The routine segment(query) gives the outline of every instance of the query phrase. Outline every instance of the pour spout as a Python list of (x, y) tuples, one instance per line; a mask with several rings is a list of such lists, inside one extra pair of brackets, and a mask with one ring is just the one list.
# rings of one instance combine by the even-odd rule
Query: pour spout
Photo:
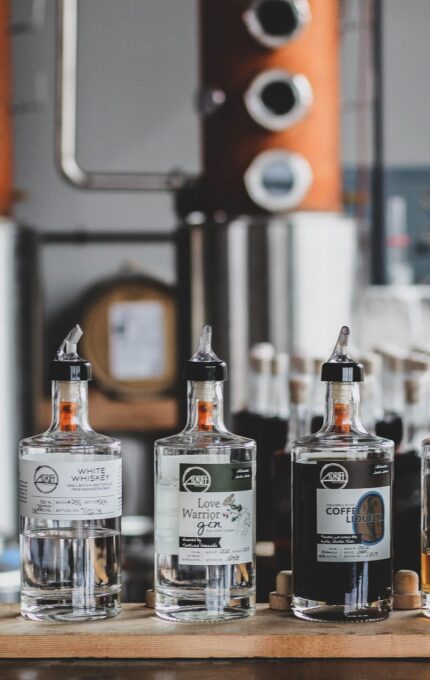
[(66, 336), (61, 344), (56, 357), (61, 358), (65, 355), (77, 355), (77, 345), (83, 334), (83, 332), (79, 324), (76, 324), (69, 332)]
[(348, 326), (342, 326), (335, 347), (333, 351), (333, 356), (348, 356), (348, 346), (349, 342), (350, 330)]
[(212, 328), (209, 324), (202, 327), (197, 354), (209, 354), (213, 353), (212, 350)]

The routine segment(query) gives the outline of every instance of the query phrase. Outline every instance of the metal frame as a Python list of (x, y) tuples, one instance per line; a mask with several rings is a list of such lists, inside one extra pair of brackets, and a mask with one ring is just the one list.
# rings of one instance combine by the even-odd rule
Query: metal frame
[(57, 64), (56, 83), (57, 87), (55, 124), (56, 130), (56, 159), (59, 170), (66, 180), (79, 189), (96, 190), (143, 191), (175, 191), (194, 181), (197, 177), (176, 171), (168, 173), (143, 172), (139, 173), (91, 171), (82, 168), (77, 158), (77, 95), (78, 41), (78, 0), (59, 0), (57, 18)]

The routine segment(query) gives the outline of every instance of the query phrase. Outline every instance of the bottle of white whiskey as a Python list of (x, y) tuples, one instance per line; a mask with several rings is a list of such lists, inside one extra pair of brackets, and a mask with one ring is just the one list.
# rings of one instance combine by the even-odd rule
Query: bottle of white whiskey
[(50, 369), (52, 384), (52, 421), (48, 431), (20, 442), (19, 487), (21, 526), (21, 612), (26, 618), (38, 621), (56, 620), (65, 621), (77, 621), (109, 617), (118, 614), (120, 607), (121, 448), (119, 441), (96, 433), (88, 424), (88, 382), (91, 378), (91, 365), (77, 354), (77, 343), (83, 334), (79, 326), (75, 326), (65, 338)]
[(188, 420), (184, 430), (176, 435), (158, 440), (155, 445), (155, 564), (156, 614), (161, 618), (173, 621), (197, 621), (208, 622), (242, 618), (252, 615), (255, 610), (255, 482), (256, 450), (254, 441), (231, 434), (223, 423), (223, 383), (226, 379), (226, 364), (215, 355), (211, 346), (211, 326), (204, 326), (198, 350), (186, 364), (186, 376), (188, 383)]

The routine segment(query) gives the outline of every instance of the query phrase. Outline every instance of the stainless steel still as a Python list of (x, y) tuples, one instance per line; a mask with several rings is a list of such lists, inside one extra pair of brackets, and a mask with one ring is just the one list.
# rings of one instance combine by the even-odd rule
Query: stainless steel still
[(182, 259), (190, 277), (188, 292), (191, 330), (190, 340), (193, 347), (203, 324), (210, 323), (214, 329), (214, 346), (218, 354), (226, 358), (229, 368), (229, 411), (236, 412), (247, 402), (248, 350), (254, 343), (268, 341), (280, 352), (300, 351), (316, 357), (330, 349), (333, 329), (354, 321), (354, 290), (357, 279), (357, 230), (355, 221), (340, 214), (299, 212), (282, 218), (253, 219), (247, 215), (228, 222), (221, 213), (217, 221), (199, 223), (200, 214), (190, 214), (187, 224), (182, 225)]

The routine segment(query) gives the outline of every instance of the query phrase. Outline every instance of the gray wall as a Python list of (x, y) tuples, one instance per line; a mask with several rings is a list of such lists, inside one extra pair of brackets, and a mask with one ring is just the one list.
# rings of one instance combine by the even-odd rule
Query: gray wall
[[(83, 167), (93, 170), (156, 171), (166, 172), (179, 167), (188, 172), (197, 172), (199, 167), (199, 147), (197, 117), (193, 109), (193, 99), (197, 83), (197, 20), (194, 0), (94, 0), (79, 0), (78, 156)], [(58, 174), (54, 162), (55, 32), (56, 1), (46, 0), (43, 25), (31, 33), (16, 35), (13, 40), (14, 102), (18, 112), (14, 119), (15, 135), (15, 185), (26, 198), (16, 205), (16, 218), (41, 230), (101, 229), (106, 230), (172, 230), (175, 225), (171, 196), (167, 194), (81, 191), (67, 184)], [(174, 280), (173, 251), (168, 247), (139, 246), (67, 247), (44, 247), (41, 255), (46, 308), (51, 312), (66, 304), (91, 282), (110, 275), (128, 260), (132, 260), (136, 266), (169, 282)], [(33, 3), (28, 0), (13, 0), (13, 23), (29, 21)], [(34, 112), (21, 112), (38, 97), (43, 99)]]

